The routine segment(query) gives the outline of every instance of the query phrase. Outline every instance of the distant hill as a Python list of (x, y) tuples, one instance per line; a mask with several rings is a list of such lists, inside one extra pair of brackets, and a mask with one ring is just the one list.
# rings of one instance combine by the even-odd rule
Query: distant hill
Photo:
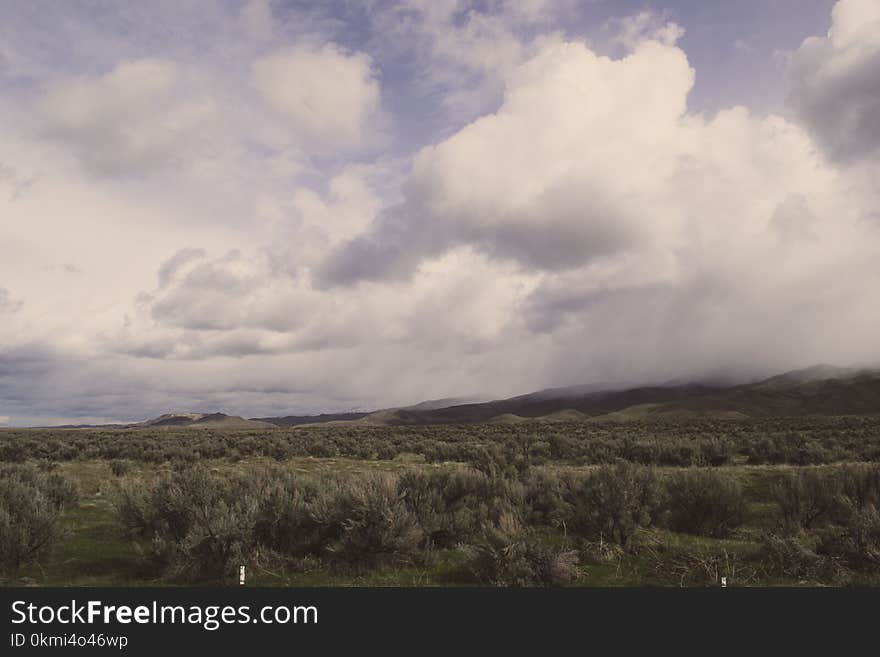
[(414, 405), (404, 407), (400, 410), (415, 411), (426, 411), (449, 407), (473, 402), (473, 399), (451, 397), (449, 398), (437, 399), (424, 401)]
[(733, 387), (702, 396), (681, 400), (675, 405), (663, 407), (660, 411), (681, 410), (706, 413), (734, 412), (753, 417), (826, 415), (871, 415), (880, 414), (880, 370), (849, 370), (837, 369), (833, 372), (814, 368), (783, 374), (754, 384)]
[(541, 417), (542, 420), (552, 422), (562, 422), (581, 421), (589, 418), (585, 414), (579, 411), (571, 409), (564, 409)]
[(411, 406), (362, 412), (327, 413), (315, 415), (307, 415), (274, 417), (254, 418), (254, 420), (270, 423), (276, 426), (297, 426), (313, 424), (345, 424), (360, 421), (367, 424), (381, 425), (396, 423), (399, 417), (403, 417), (410, 412), (429, 411), (449, 407), (470, 401), (464, 398), (446, 398), (442, 399), (427, 400)]
[(75, 424), (57, 425), (37, 428), (68, 429), (129, 429), (152, 428), (213, 428), (236, 429), (255, 429), (276, 428), (276, 424), (255, 420), (251, 420), (238, 416), (232, 416), (222, 413), (196, 413), (188, 412), (164, 414), (155, 418), (133, 423), (95, 424)]
[(345, 421), (354, 421), (359, 420), (369, 415), (369, 412), (350, 412), (346, 413), (326, 413), (317, 415), (273, 417), (259, 418), (253, 418), (253, 421), (259, 421), (282, 427)]
[[(573, 397), (568, 388), (558, 389), (561, 396), (555, 397), (548, 391), (488, 402), (466, 404), (424, 411), (404, 409), (381, 411), (381, 423), (403, 425), (464, 423), (482, 423), (500, 417), (513, 415), (528, 419), (538, 419), (564, 411), (577, 412), (589, 417), (608, 413), (638, 404), (674, 401), (713, 391), (701, 386), (683, 386), (677, 388), (647, 387), (621, 391), (591, 392)], [(361, 421), (369, 421), (372, 416), (368, 416)]]
[(514, 414), (507, 413), (492, 418), (487, 422), (497, 424), (516, 424), (528, 421), (528, 419)]
[(806, 368), (792, 371), (768, 378), (755, 384), (759, 388), (769, 388), (784, 389), (813, 382), (833, 380), (843, 380), (852, 379), (862, 375), (877, 375), (878, 371), (868, 370), (861, 370), (853, 368), (843, 368), (825, 364), (821, 364)]
[(208, 414), (198, 413), (176, 413), (167, 414), (129, 426), (133, 428), (151, 428), (164, 427), (187, 428), (250, 429), (275, 428), (274, 424), (257, 420), (251, 420), (236, 416), (231, 416), (221, 413), (212, 413)]

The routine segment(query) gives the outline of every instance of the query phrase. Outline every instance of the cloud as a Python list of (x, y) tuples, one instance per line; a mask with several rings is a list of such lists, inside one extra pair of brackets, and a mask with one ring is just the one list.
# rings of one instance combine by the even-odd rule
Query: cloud
[(847, 162), (868, 158), (880, 153), (880, 79), (877, 73), (880, 68), (880, 4), (872, 0), (839, 0), (832, 12), (832, 25), (826, 37), (809, 37), (792, 56), (788, 63), (789, 103), (826, 152), (835, 159)]
[(425, 107), (418, 110), (422, 122), (445, 119), (441, 129), (448, 135), (450, 123), (454, 128), (493, 108), (499, 100), (508, 73), (530, 56), (542, 41), (553, 36), (565, 20), (571, 16), (577, 3), (570, 0), (494, 0), (487, 2), (476, 0), (405, 0), (400, 2), (375, 3), (368, 14), (373, 26), (375, 49), (395, 59), (395, 67), (411, 71), (413, 88), (424, 98)]
[(37, 103), (38, 130), (45, 136), (68, 146), (85, 167), (97, 174), (114, 176), (143, 173), (167, 165), (180, 155), (195, 128), (204, 122), (211, 111), (210, 101), (200, 99), (189, 99), (185, 97), (178, 67), (173, 61), (147, 58), (120, 62), (104, 75), (82, 75), (63, 78), (51, 82)]
[[(252, 256), (246, 257), (241, 251), (232, 251), (222, 257), (209, 260), (204, 259), (204, 251), (192, 250), (179, 253), (160, 270), (160, 282), (164, 290), (162, 296), (151, 307), (150, 313), (155, 320), (173, 326), (192, 329), (226, 329), (238, 327), (261, 326), (277, 331), (289, 330), (297, 325), (299, 301), (295, 290), (286, 285), (286, 277), (271, 277), (271, 261)], [(172, 281), (169, 270), (179, 275), (178, 285), (169, 287)]]
[[(94, 177), (132, 179), (168, 174), (170, 182), (199, 184), (211, 178), (242, 177), (259, 166), (264, 180), (290, 179), (308, 170), (311, 157), (357, 151), (378, 143), (383, 125), (380, 84), (370, 56), (329, 43), (317, 45), (313, 37), (303, 36), (296, 45), (279, 47), (267, 54), (256, 55), (256, 46), (244, 45), (243, 61), (221, 70), (211, 61), (178, 61), (167, 58), (120, 59), (106, 72), (54, 76), (30, 101), (9, 106), (12, 120), (28, 126), (29, 132), (60, 147)], [(280, 37), (265, 36), (270, 42)]]
[(0, 187), (5, 186), (9, 192), (9, 199), (14, 201), (20, 198), (34, 183), (34, 178), (26, 178), (19, 174), (16, 168), (0, 162)]
[(612, 18), (605, 27), (616, 32), (613, 41), (622, 46), (629, 52), (634, 51), (638, 46), (646, 41), (656, 41), (668, 46), (673, 46), (685, 35), (685, 28), (673, 21), (666, 20), (665, 15), (650, 11), (642, 11), (637, 14), (621, 18)]
[(162, 288), (167, 286), (174, 278), (180, 269), (192, 262), (206, 256), (204, 249), (188, 248), (180, 250), (160, 266), (158, 273), (159, 287)]
[(332, 42), (319, 45), (299, 45), (281, 49), (256, 61), (252, 68), (252, 78), (254, 86), (271, 108), (281, 116), (300, 144), (310, 151), (324, 153), (339, 150), (350, 150), (363, 146), (371, 135), (367, 129), (381, 107), (380, 87), (369, 56), (363, 53), (350, 53)]
[(507, 3), (501, 12), (481, 11), (475, 3), (461, 2), (415, 2), (401, 4), (395, 13), (398, 20), (403, 19), (410, 34), (427, 45), (435, 64), (443, 62), (465, 74), (502, 74), (522, 58), (523, 45), (515, 31), (517, 26), (535, 21), (546, 5), (530, 9), (526, 6), (521, 7), (522, 14)]
[(0, 314), (5, 313), (14, 313), (19, 311), (24, 303), (20, 300), (15, 300), (7, 289), (0, 287)]
[[(451, 343), (484, 343), (502, 331), (512, 312), (512, 301), (521, 294), (519, 277), (505, 274), (483, 258), (467, 252), (450, 254), (405, 285), (375, 287), (366, 296), (354, 290), (328, 295), (310, 286), (307, 277), (295, 277), (275, 267), (272, 256), (266, 250), (256, 253), (233, 252), (191, 263), (171, 285), (140, 297), (138, 310), (120, 332), (108, 338), (110, 347), (117, 352), (144, 358), (204, 359), (219, 356), (241, 357), (263, 354), (290, 354), (317, 351), (361, 350), (365, 345), (402, 344), (416, 350)], [(446, 307), (455, 303), (457, 311), (441, 317), (432, 315), (434, 307)], [(476, 273), (484, 274), (485, 284), (475, 286), (470, 278)]]
[(411, 275), (421, 261), (466, 243), (491, 256), (546, 270), (566, 269), (606, 257), (653, 238), (662, 239), (648, 199), (636, 194), (641, 185), (653, 187), (651, 165), (668, 165), (660, 160), (675, 141), (677, 124), (684, 116), (686, 95), (693, 83), (693, 73), (682, 51), (650, 40), (625, 60), (601, 58), (581, 44), (556, 42), (511, 74), (502, 107), (494, 114), (482, 117), (441, 144), (423, 149), (416, 158), (403, 203), (379, 215), (370, 230), (334, 251), (316, 272), (318, 285), (348, 284), (360, 280), (400, 279)]
[(271, 37), (275, 30), (275, 24), (272, 7), (269, 0), (248, 0), (242, 7), (240, 13), (240, 19), (247, 33), (257, 38), (264, 39)]

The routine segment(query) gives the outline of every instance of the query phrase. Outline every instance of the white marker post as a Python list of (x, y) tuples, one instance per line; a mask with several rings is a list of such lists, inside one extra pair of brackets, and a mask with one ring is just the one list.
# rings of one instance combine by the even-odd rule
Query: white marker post
[(240, 586), (245, 584), (245, 566), (241, 564), (239, 574), (239, 582)]
[[(722, 588), (726, 588), (727, 586), (727, 577), (721, 577), (721, 584)], [(243, 566), (242, 568), (242, 574), (243, 572)], [(242, 576), (243, 578), (243, 573)]]

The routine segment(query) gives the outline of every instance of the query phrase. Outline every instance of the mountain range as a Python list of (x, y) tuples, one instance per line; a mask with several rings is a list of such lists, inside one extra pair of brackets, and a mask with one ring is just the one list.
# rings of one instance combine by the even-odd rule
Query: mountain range
[(828, 365), (817, 365), (749, 383), (673, 383), (645, 386), (614, 388), (594, 384), (548, 389), (500, 400), (471, 402), (458, 398), (426, 401), (413, 406), (365, 412), (269, 417), (248, 419), (217, 413), (181, 413), (164, 415), (129, 427), (249, 428), (253, 429), (321, 424), (356, 425), (406, 425), (492, 423), (510, 423), (537, 420), (548, 421), (646, 420), (666, 418), (734, 418), (847, 415), (880, 415), (880, 369), (841, 368)]

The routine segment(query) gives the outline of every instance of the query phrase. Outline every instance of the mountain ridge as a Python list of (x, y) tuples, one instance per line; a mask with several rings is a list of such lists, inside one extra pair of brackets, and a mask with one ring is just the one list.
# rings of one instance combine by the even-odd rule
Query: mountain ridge
[(823, 364), (787, 372), (749, 383), (727, 385), (720, 383), (688, 383), (677, 385), (654, 385), (607, 389), (595, 384), (562, 388), (550, 388), (505, 399), (454, 405), (440, 408), (421, 408), (417, 405), (400, 409), (384, 409), (364, 416), (355, 423), (369, 424), (410, 425), (497, 422), (516, 422), (524, 420), (560, 421), (609, 419), (621, 421), (668, 417), (712, 417), (722, 419), (781, 416), (836, 415), (880, 415), (880, 368), (842, 368)]
[(357, 426), (501, 423), (529, 421), (640, 421), (673, 417), (731, 419), (735, 418), (846, 415), (880, 415), (880, 368), (846, 368), (820, 364), (779, 374), (756, 381), (736, 384), (688, 382), (627, 387), (618, 385), (591, 384), (545, 389), (508, 398), (486, 401), (469, 401), (455, 397), (431, 400), (408, 406), (366, 411), (250, 418), (227, 415), (221, 412), (205, 413), (184, 412), (170, 413), (136, 423), (105, 425), (68, 425), (64, 428), (114, 427), (123, 428), (164, 428), (264, 429), (327, 424)]

